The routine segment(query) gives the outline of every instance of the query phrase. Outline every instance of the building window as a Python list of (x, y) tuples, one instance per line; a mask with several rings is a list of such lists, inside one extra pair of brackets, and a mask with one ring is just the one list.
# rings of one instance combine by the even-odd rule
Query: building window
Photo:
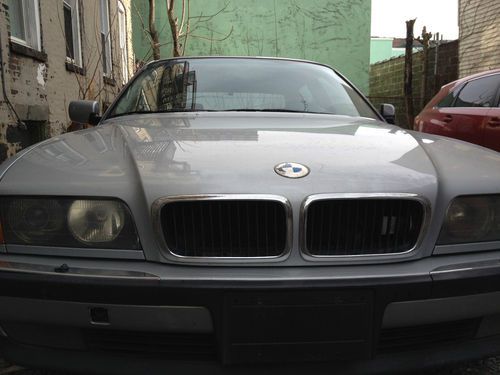
[(120, 0), (118, 2), (118, 12), (119, 34), (119, 44), (121, 63), (122, 81), (124, 85), (128, 80), (128, 61), (127, 44), (126, 14), (125, 8)]
[(109, 11), (108, 0), (100, 0), (101, 32), (101, 41), (102, 55), (103, 71), (104, 75), (108, 77), (111, 76), (112, 70), (111, 45), (110, 29), (109, 16)]
[(8, 0), (11, 34), (11, 40), (16, 43), (20, 44), (39, 51), (41, 50), (40, 26), (39, 13), (39, 0)]
[(63, 4), (64, 18), (64, 27), (66, 47), (66, 57), (68, 61), (78, 66), (82, 67), (82, 61), (80, 37), (80, 25), (78, 0), (64, 0)]

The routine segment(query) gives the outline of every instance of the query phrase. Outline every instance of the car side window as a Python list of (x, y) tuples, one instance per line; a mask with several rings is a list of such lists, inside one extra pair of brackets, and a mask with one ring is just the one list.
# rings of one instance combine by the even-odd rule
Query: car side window
[(495, 105), (498, 91), (500, 84), (500, 74), (497, 74), (473, 80), (467, 83), (463, 89), (460, 92), (454, 104), (454, 107), (491, 107)]
[(457, 95), (460, 91), (460, 89), (455, 89), (451, 91), (436, 105), (436, 107), (441, 108), (448, 107), (452, 107), (456, 97), (457, 97)]

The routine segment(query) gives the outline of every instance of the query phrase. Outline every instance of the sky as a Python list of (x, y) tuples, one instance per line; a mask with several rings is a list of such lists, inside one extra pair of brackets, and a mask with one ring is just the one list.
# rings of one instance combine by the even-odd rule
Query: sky
[(414, 35), (417, 36), (421, 35), (423, 26), (427, 26), (427, 32), (437, 33), (438, 31), (446, 39), (450, 40), (458, 38), (458, 0), (372, 0), (372, 15), (371, 36), (384, 37), (400, 37), (402, 38), (406, 36), (406, 26), (405, 21), (416, 18), (414, 29)]

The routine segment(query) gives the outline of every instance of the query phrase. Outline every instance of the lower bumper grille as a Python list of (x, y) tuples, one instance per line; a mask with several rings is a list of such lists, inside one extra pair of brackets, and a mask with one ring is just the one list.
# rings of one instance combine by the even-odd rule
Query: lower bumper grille
[(154, 356), (160, 355), (162, 358), (173, 359), (194, 359), (203, 360), (214, 359), (216, 356), (216, 347), (213, 335), (207, 334), (198, 334), (143, 332), (121, 331), (101, 329), (94, 330), (86, 330), (84, 334), (86, 346), (89, 350), (96, 351), (104, 351)]
[(392, 254), (403, 253), (410, 250), (415, 246), (422, 228), (424, 216), (424, 207), (422, 203), (416, 200), (408, 199), (395, 199), (357, 198), (355, 199), (324, 199), (312, 201), (306, 208), (306, 237), (305, 244), (307, 253), (314, 256), (346, 256), (369, 255)]
[(469, 319), (460, 321), (448, 322), (418, 326), (383, 329), (380, 336), (377, 353), (400, 352), (427, 348), (432, 345), (440, 344), (450, 342), (454, 342), (458, 343), (462, 340), (472, 339), (476, 333), (480, 323), (480, 319)]
[(287, 249), (287, 237), (291, 230), (288, 223), (287, 207), (282, 201), (248, 199), (250, 200), (208, 199), (206, 200), (179, 200), (166, 203), (161, 210), (161, 225), (165, 241), (168, 248), (173, 254), (183, 257), (224, 258), (252, 258), (277, 257), (284, 254)]

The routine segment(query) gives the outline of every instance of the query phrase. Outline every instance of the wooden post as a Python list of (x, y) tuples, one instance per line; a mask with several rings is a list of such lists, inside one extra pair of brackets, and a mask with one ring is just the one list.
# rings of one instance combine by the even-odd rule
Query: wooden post
[(413, 127), (414, 117), (413, 94), (413, 89), (412, 85), (413, 81), (412, 60), (413, 49), (414, 35), (414, 27), (415, 19), (406, 21), (407, 34), (406, 37), (405, 63), (404, 80), (404, 94), (406, 107), (407, 123), (407, 128), (412, 129)]
[(432, 33), (428, 33), (424, 25), (420, 41), (423, 46), (422, 61), (422, 80), (420, 98), (420, 109), (423, 109), (427, 101), (427, 92), (429, 73), (429, 63), (428, 59), (429, 49), (430, 40), (432, 36)]
[(440, 34), (439, 32), (435, 34), (435, 46), (434, 67), (434, 79), (433, 92), (436, 93), (438, 92), (440, 88), (440, 84), (439, 63), (439, 58), (440, 38)]

